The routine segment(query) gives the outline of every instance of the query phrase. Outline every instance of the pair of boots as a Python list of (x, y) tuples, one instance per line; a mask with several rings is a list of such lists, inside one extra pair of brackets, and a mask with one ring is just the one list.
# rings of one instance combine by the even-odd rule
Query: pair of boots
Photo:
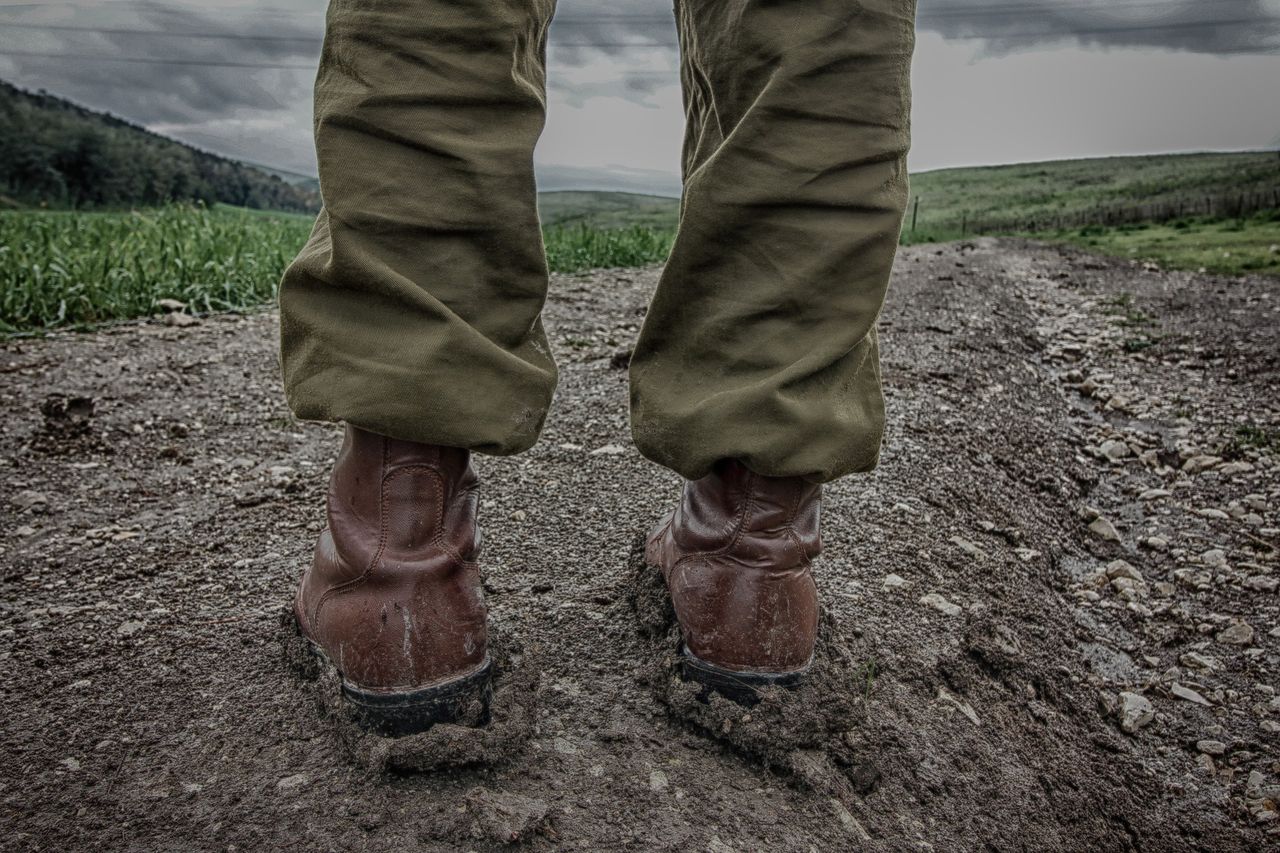
[[(349, 426), (328, 488), (328, 525), (320, 537), (311, 567), (303, 576), (293, 607), (302, 635), (341, 673), (344, 696), (370, 728), (395, 735), (420, 731), (437, 722), (451, 722), (488, 691), (491, 666), (479, 570), (478, 483), (468, 451), (391, 439)], [(723, 461), (708, 476), (685, 484), (679, 505), (648, 535), (645, 561), (664, 576), (681, 630), (683, 675), (736, 699), (762, 686), (794, 683), (807, 670), (814, 652), (818, 620), (817, 592), (809, 566), (819, 551), (819, 486), (801, 479), (760, 477), (734, 461)]]

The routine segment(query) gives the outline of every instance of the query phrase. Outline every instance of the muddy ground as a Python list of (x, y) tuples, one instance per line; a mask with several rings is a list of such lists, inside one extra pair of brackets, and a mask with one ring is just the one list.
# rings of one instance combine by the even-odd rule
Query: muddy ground
[(358, 754), (287, 658), (277, 621), (319, 528), (327, 469), (338, 447), (338, 428), (293, 422), (280, 395), (273, 315), (211, 317), (188, 329), (157, 322), (0, 345), (0, 808), (3, 849), (200, 850), (490, 850), (516, 835), (532, 850), (1257, 850), (1276, 845), (1280, 788), (1280, 460), (1280, 280), (1177, 273), (1028, 242), (984, 240), (902, 251), (882, 326), (890, 421), (882, 468), (828, 488), (819, 584), (849, 663), (844, 730), (781, 755), (748, 751), (686, 723), (657, 698), (651, 643), (636, 627), (628, 555), (633, 539), (676, 497), (677, 479), (640, 458), (628, 439), (624, 361), (658, 272), (653, 269), (555, 278), (547, 315), (564, 380), (544, 440), (519, 459), (482, 459), (488, 596), (494, 621), (542, 683), (525, 745), (493, 764), (430, 774), (397, 771), (387, 749)]

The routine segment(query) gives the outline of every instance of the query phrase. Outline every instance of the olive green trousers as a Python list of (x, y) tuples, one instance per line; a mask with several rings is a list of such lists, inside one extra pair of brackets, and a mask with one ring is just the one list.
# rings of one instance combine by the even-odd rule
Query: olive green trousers
[[(884, 423), (875, 326), (885, 295), (908, 195), (909, 77), (914, 38), (915, 0), (677, 0), (686, 124), (679, 231), (634, 350), (630, 371), (633, 437), (644, 456), (693, 479), (723, 458), (737, 458), (757, 473), (825, 481), (876, 465)], [(538, 217), (532, 155), (544, 122), (546, 38), (555, 0), (332, 0), (316, 89), (315, 131), (324, 206), (308, 243), (284, 276), (280, 291), (283, 372), (289, 404), (300, 418), (343, 421), (394, 437), (500, 454), (518, 453), (534, 444), (551, 404), (558, 374), (540, 318), (549, 279)]]

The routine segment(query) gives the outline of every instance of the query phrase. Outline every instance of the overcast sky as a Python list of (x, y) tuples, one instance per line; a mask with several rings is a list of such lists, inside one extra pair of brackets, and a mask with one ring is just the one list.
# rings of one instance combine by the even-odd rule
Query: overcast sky
[[(1280, 0), (922, 0), (913, 81), (915, 100), (912, 170), (1098, 155), (1280, 147)], [(313, 175), (314, 157), (310, 136), (311, 88), (323, 25), (324, 0), (0, 0), (0, 78), (30, 89), (44, 89), (226, 155)], [(670, 0), (560, 0), (550, 48), (548, 125), (536, 156), (543, 188), (611, 188), (676, 194), (682, 119)]]

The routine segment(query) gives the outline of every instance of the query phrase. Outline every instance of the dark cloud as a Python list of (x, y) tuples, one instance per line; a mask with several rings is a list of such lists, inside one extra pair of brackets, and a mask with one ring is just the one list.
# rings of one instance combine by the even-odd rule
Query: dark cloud
[(239, 10), (216, 12), (217, 3), (201, 4), (208, 12), (194, 7), (148, 3), (58, 4), (36, 7), (23, 16), (7, 13), (0, 17), (0, 55), (11, 67), (2, 72), (20, 85), (41, 88), (148, 125), (199, 121), (241, 110), (275, 110), (308, 89), (319, 50), (322, 19), (315, 16), (319, 2), (295, 2), (300, 16), (235, 14)]
[(919, 5), (919, 30), (936, 32), (948, 38), (972, 39), (984, 43), (986, 52), (999, 54), (1053, 43), (1071, 42), (1087, 45), (1119, 47), (1150, 47), (1210, 54), (1268, 53), (1280, 50), (1280, 5), (1273, 0), (1081, 0), (1070, 4), (1054, 0), (932, 0)]
[[(322, 35), (324, 0), (48, 0), (0, 7), (0, 76), (26, 88), (41, 88), (228, 154), (304, 170), (311, 168), (310, 121), (311, 88)], [(1147, 47), (1212, 54), (1280, 51), (1280, 0), (921, 0), (920, 31), (971, 41), (979, 52), (1000, 55), (1064, 42), (1119, 47)], [(621, 98), (647, 107), (658, 103), (654, 93), (676, 84), (678, 59), (672, 0), (561, 0), (551, 34), (549, 86), (573, 106), (597, 97)]]
[[(995, 53), (1066, 41), (1087, 45), (1155, 47), (1203, 53), (1275, 52), (1280, 49), (1280, 2), (1273, 0), (1055, 0), (921, 0), (917, 11), (920, 31), (935, 32), (949, 38), (973, 39)], [(561, 42), (560, 57), (568, 63), (587, 62), (600, 54), (633, 56), (655, 44), (674, 53), (676, 37), (669, 0), (633, 0), (623, 6), (609, 0), (563, 0), (553, 29), (554, 41)]]

